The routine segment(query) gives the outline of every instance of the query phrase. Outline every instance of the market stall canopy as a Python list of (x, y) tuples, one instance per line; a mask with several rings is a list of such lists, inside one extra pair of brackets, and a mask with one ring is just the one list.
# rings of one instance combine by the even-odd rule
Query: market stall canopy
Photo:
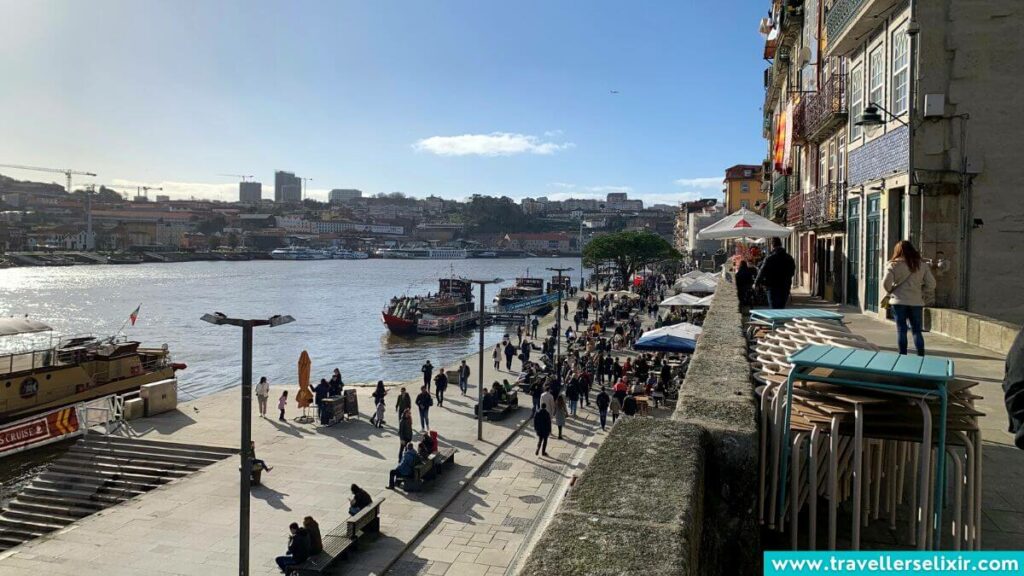
[(713, 293), (716, 292), (719, 276), (712, 274), (683, 283), (674, 287), (680, 293)]
[(713, 294), (702, 298), (688, 293), (681, 293), (668, 298), (661, 302), (658, 306), (667, 307), (678, 306), (701, 307), (709, 307), (714, 297)]
[(785, 237), (791, 235), (792, 229), (777, 224), (745, 208), (740, 209), (715, 223), (699, 231), (697, 235), (698, 239), (707, 240), (751, 238)]
[(10, 317), (12, 318), (0, 318), (0, 337), (42, 332), (50, 331), (53, 329), (44, 323), (26, 318)]
[(686, 322), (655, 329), (644, 333), (634, 344), (634, 349), (648, 351), (676, 352), (691, 353), (695, 350), (697, 337), (702, 333), (702, 328)]

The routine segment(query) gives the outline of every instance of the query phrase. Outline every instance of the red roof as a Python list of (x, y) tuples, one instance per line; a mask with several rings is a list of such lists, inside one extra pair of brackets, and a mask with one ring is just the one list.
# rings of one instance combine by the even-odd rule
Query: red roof
[[(748, 179), (760, 179), (761, 177), (762, 165), (736, 165), (726, 169), (725, 174), (725, 180)], [(743, 172), (750, 170), (751, 176), (745, 176)]]

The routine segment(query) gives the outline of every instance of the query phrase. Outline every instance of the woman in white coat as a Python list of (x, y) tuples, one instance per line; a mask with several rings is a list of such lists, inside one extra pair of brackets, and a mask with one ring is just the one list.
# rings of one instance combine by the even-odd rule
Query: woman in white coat
[(922, 332), (922, 319), (924, 305), (933, 298), (936, 282), (927, 264), (923, 263), (919, 253), (909, 240), (901, 240), (895, 246), (892, 259), (888, 262), (883, 280), (883, 286), (890, 298), (890, 304), (897, 328), (899, 354), (907, 354), (908, 344), (908, 324), (912, 333), (917, 354), (922, 357), (925, 353), (925, 345)]

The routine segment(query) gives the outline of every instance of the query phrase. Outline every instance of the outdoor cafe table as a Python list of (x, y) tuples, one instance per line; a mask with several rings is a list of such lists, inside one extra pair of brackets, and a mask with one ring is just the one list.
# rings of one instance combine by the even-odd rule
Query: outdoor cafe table
[[(815, 382), (881, 391), (926, 396), (937, 395), (941, 402), (941, 409), (937, 444), (933, 523), (930, 528), (936, 531), (935, 542), (938, 547), (941, 536), (941, 521), (945, 472), (945, 456), (948, 385), (954, 378), (954, 362), (948, 358), (932, 356), (911, 356), (885, 352), (820, 345), (810, 345), (787, 357), (792, 367), (786, 382), (786, 402), (784, 414), (783, 435), (779, 496), (779, 502), (785, 502), (788, 467), (791, 448), (789, 435), (794, 381)], [(884, 377), (888, 382), (872, 382), (872, 377)], [(924, 445), (923, 450), (931, 449)]]
[(812, 308), (790, 308), (786, 309), (754, 309), (750, 311), (751, 322), (765, 325), (774, 329), (792, 320), (801, 319), (829, 320), (841, 323), (844, 317), (842, 314), (828, 310)]

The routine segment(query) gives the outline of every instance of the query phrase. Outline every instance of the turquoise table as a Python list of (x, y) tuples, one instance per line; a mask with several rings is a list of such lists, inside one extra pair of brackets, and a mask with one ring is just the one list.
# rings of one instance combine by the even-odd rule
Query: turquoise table
[(750, 311), (751, 321), (769, 326), (772, 328), (776, 328), (791, 320), (800, 319), (831, 320), (830, 321), (842, 322), (844, 317), (842, 314), (828, 310), (812, 308), (790, 308), (786, 309), (755, 309)]
[[(941, 541), (941, 521), (945, 472), (945, 456), (948, 385), (954, 378), (954, 362), (948, 358), (932, 356), (919, 357), (886, 352), (818, 345), (810, 345), (787, 357), (793, 366), (786, 382), (787, 390), (782, 449), (784, 456), (781, 460), (780, 487), (780, 502), (785, 502), (789, 456), (792, 449), (789, 438), (793, 388), (793, 381), (819, 382), (842, 386), (892, 392), (907, 393), (924, 397), (936, 395), (942, 400), (938, 438), (933, 519), (932, 529), (936, 530), (935, 541), (937, 547)], [(899, 383), (884, 383), (858, 379), (858, 376), (883, 376)], [(812, 374), (811, 371), (820, 368), (833, 371), (826, 376)]]

